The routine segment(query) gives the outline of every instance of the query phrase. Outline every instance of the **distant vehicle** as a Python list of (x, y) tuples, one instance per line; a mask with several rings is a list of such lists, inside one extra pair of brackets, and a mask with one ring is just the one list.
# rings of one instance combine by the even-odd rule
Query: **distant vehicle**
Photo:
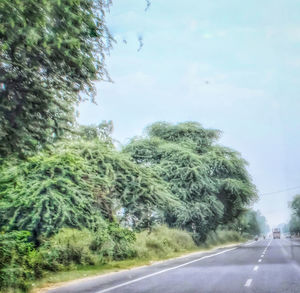
[(257, 241), (259, 237), (256, 235), (254, 239), (256, 240), (254, 241)]
[(288, 234), (284, 237), (287, 238), (291, 238), (291, 236), (292, 235)]
[(273, 235), (273, 239), (280, 239), (281, 237), (280, 229), (278, 228), (274, 228), (272, 231)]

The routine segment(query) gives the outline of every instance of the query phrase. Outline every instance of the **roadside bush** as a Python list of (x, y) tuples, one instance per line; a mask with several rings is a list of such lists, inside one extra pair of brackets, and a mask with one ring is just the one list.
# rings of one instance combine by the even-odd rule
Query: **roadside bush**
[(20, 289), (25, 292), (29, 286), (28, 282), (35, 278), (35, 271), (31, 267), (31, 257), (35, 250), (34, 250), (32, 242), (30, 242), (30, 233), (26, 231), (15, 231), (8, 233), (0, 233), (0, 290), (11, 288), (12, 289)]
[(132, 245), (135, 240), (135, 236), (133, 232), (121, 227), (117, 223), (112, 223), (95, 232), (86, 229), (82, 230), (67, 228), (63, 228), (55, 235), (45, 241), (40, 250), (44, 260), (44, 269), (51, 271), (57, 271), (70, 268), (73, 265), (91, 265), (103, 263), (106, 263), (112, 260), (118, 260), (132, 257), (135, 255), (135, 251)]
[(52, 271), (63, 270), (61, 269), (67, 268), (73, 264), (95, 264), (95, 257), (92, 253), (89, 247), (92, 241), (92, 235), (90, 231), (86, 230), (79, 230), (68, 228), (63, 228), (56, 234), (49, 239), (41, 246), (40, 251), (45, 261), (45, 265), (44, 269)]
[(163, 225), (154, 227), (151, 233), (144, 231), (137, 234), (137, 238), (134, 246), (138, 257), (141, 258), (146, 258), (153, 259), (165, 257), (174, 253), (179, 252), (189, 251), (193, 249), (196, 249), (196, 245), (193, 240), (191, 234), (185, 231), (176, 229), (169, 228)]
[(243, 241), (244, 239), (241, 235), (241, 234), (236, 231), (228, 230), (215, 230), (217, 231), (212, 231), (208, 233), (206, 241), (204, 242), (204, 246), (207, 247), (223, 244), (228, 243)]
[(136, 254), (136, 250), (135, 250), (133, 245), (136, 240), (136, 236), (134, 232), (133, 232), (128, 229), (121, 227), (117, 224), (115, 223), (111, 223), (108, 228), (108, 233), (113, 241), (114, 242), (113, 255), (113, 259), (116, 260), (120, 260), (134, 257)]

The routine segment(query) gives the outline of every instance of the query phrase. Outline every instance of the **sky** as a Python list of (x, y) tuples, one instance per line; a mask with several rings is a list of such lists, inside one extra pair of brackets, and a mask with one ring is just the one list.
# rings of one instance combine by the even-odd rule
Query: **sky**
[[(103, 120), (114, 120), (114, 138), (124, 144), (133, 136), (141, 135), (146, 126), (157, 121), (179, 122), (188, 121), (198, 121), (206, 128), (220, 129), (223, 133), (220, 144), (230, 147), (240, 152), (249, 163), (248, 169), (259, 194), (259, 200), (252, 206), (261, 211), (272, 227), (289, 220), (288, 203), (296, 193), (300, 193), (300, 120), (299, 116), (300, 104), (300, 3), (295, 0), (216, 0), (212, 1), (192, 0), (152, 0), (149, 9), (145, 12), (146, 0), (114, 0), (107, 18), (108, 26), (116, 41), (110, 55), (106, 57), (107, 69), (114, 83), (96, 82), (97, 93), (96, 98), (97, 105), (87, 102), (80, 104), (78, 121), (82, 124), (97, 124)], [(139, 49), (139, 37), (143, 38), (143, 46)]]

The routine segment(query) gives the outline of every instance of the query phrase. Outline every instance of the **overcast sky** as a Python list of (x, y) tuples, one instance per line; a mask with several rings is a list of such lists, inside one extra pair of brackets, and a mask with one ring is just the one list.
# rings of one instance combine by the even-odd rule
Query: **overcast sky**
[[(117, 42), (107, 60), (107, 68), (114, 83), (97, 83), (97, 106), (87, 102), (79, 106), (79, 122), (83, 124), (98, 123), (104, 120), (113, 120), (115, 128), (114, 137), (124, 144), (130, 137), (141, 134), (145, 126), (159, 120), (172, 122), (199, 121), (204, 127), (221, 129), (223, 133), (221, 144), (234, 148), (249, 162), (249, 171), (260, 194), (300, 186), (300, 99), (299, 95), (300, 85), (300, 3), (295, 0), (216, 0), (212, 1), (192, 0), (154, 0), (146, 13), (144, 0), (115, 0), (108, 18), (108, 25)], [(266, 195), (261, 195), (259, 200), (254, 206), (266, 216), (271, 226), (288, 221), (289, 217), (288, 203), (300, 188), (294, 190)], [(142, 36), (144, 44), (140, 51), (138, 37)]]

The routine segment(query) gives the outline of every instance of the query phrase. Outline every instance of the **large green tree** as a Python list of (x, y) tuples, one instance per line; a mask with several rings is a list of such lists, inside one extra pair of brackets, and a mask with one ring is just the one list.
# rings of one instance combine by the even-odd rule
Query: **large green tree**
[(146, 228), (151, 226), (154, 217), (158, 219), (163, 209), (168, 208), (177, 204), (170, 193), (164, 181), (159, 178), (157, 174), (147, 167), (138, 165), (133, 162), (125, 155), (115, 150), (111, 144), (103, 143), (98, 139), (90, 141), (82, 140), (73, 142), (57, 143), (53, 147), (25, 160), (8, 160), (3, 165), (0, 171), (0, 229), (7, 231), (16, 230), (29, 230), (36, 239), (41, 235), (49, 236), (56, 232), (62, 227), (85, 228), (94, 229), (104, 224), (104, 220), (111, 222), (117, 220), (117, 211), (122, 221), (128, 222), (134, 228)]
[(292, 202), (290, 203), (290, 207), (294, 215), (298, 216), (299, 218), (300, 216), (300, 195), (298, 194), (294, 196)]
[(256, 198), (256, 191), (246, 169), (246, 162), (241, 158), (240, 154), (230, 149), (217, 145), (216, 141), (221, 133), (217, 130), (205, 129), (199, 124), (195, 122), (180, 123), (175, 125), (163, 122), (157, 122), (147, 128), (145, 137), (135, 138), (124, 148), (124, 152), (128, 152), (137, 163), (150, 167), (157, 172), (160, 177), (166, 181), (171, 191), (182, 204), (177, 208), (172, 210), (166, 210), (166, 222), (172, 226), (179, 226), (195, 233), (199, 239), (204, 239), (208, 231), (216, 229), (217, 225), (227, 223), (238, 217), (242, 213), (246, 206)]
[(93, 98), (94, 93), (93, 80), (101, 80), (107, 77), (104, 64), (105, 55), (111, 44), (111, 39), (105, 24), (105, 10), (110, 4), (111, 0), (1, 0), (0, 5), (0, 157), (16, 152), (24, 156), (48, 143), (52, 142), (63, 135), (72, 125), (74, 117), (74, 105), (82, 99), (79, 94)]
[(294, 196), (292, 201), (290, 203), (290, 207), (292, 211), (291, 220), (290, 218), (289, 225), (289, 229), (291, 233), (300, 233), (300, 195), (298, 194)]

